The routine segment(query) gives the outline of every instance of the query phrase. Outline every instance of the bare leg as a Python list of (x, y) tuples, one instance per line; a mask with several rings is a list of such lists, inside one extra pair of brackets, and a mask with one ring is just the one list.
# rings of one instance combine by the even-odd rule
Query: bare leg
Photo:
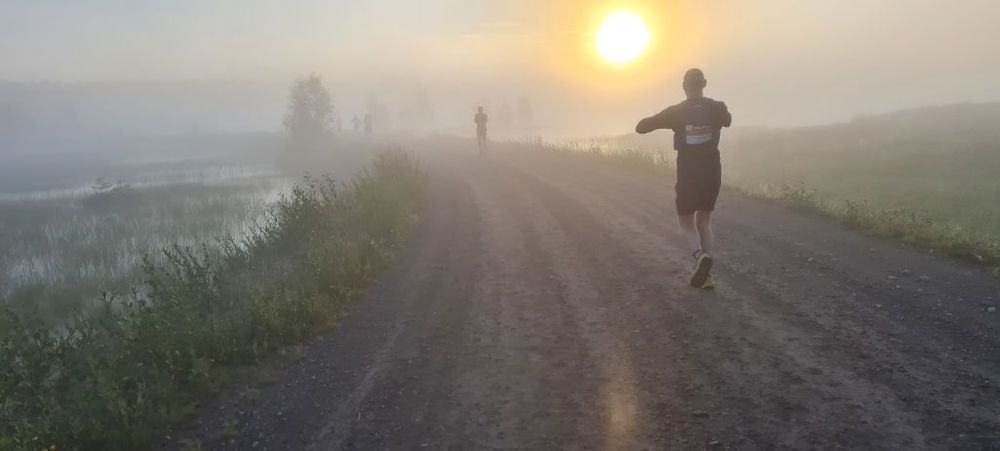
[(706, 252), (708, 252), (712, 249), (714, 239), (711, 222), (712, 212), (710, 211), (698, 211), (695, 216), (695, 223), (698, 235), (700, 238), (700, 248)]
[(695, 224), (695, 217), (694, 213), (689, 215), (678, 215), (678, 221), (679, 227), (685, 239), (691, 248), (692, 252), (695, 252), (702, 248), (701, 239)]

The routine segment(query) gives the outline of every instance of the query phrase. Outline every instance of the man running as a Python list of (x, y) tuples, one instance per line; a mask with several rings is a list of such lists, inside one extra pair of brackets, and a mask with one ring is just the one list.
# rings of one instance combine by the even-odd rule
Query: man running
[(474, 117), (474, 121), (477, 127), (477, 143), (481, 154), (485, 153), (487, 142), (487, 124), (488, 118), (482, 106), (478, 106), (478, 111)]
[(690, 280), (690, 286), (708, 289), (715, 288), (710, 273), (713, 262), (710, 254), (713, 240), (711, 224), (711, 217), (721, 186), (721, 164), (718, 146), (721, 138), (721, 127), (730, 127), (732, 118), (724, 103), (703, 96), (707, 82), (701, 69), (690, 69), (684, 75), (683, 86), (687, 99), (679, 104), (671, 106), (656, 115), (641, 120), (636, 127), (636, 133), (644, 134), (661, 129), (671, 129), (674, 133), (674, 148), (678, 152), (677, 159), (676, 204), (679, 227), (694, 253), (695, 265)]

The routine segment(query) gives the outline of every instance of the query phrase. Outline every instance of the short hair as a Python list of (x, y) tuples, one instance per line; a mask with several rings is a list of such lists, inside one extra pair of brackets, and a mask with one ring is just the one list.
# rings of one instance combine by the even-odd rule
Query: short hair
[(696, 68), (692, 68), (685, 73), (683, 83), (685, 86), (698, 87), (704, 86), (706, 84), (706, 80), (704, 74), (700, 69)]

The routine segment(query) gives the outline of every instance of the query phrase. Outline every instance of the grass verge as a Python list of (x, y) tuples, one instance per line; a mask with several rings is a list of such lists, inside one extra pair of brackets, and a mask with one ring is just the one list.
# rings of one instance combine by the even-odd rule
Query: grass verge
[[(880, 209), (862, 201), (826, 199), (804, 184), (790, 185), (785, 184), (775, 187), (765, 186), (759, 189), (734, 186), (727, 187), (748, 196), (777, 202), (795, 209), (821, 215), (870, 235), (895, 239), (917, 247), (926, 249), (974, 263), (995, 266), (1000, 264), (1000, 234), (991, 235), (974, 232), (957, 225), (943, 224), (923, 215), (904, 209)], [(609, 148), (599, 145), (577, 144), (561, 146), (538, 142), (532, 145), (539, 150), (553, 152), (600, 163), (617, 165), (648, 172), (661, 173), (673, 175), (674, 161), (667, 154), (623, 148)], [(1000, 268), (995, 268), (994, 275), (1000, 278)]]
[(764, 186), (756, 190), (736, 189), (746, 195), (776, 201), (797, 210), (819, 214), (871, 235), (899, 240), (908, 244), (952, 256), (970, 262), (994, 266), (1000, 264), (1000, 235), (991, 235), (977, 233), (956, 225), (946, 225), (912, 211), (904, 209), (884, 209), (876, 208), (864, 201), (826, 199), (804, 184), (791, 185), (783, 184), (776, 188)]
[(330, 179), (309, 180), (272, 206), (246, 239), (224, 239), (219, 251), (173, 247), (163, 251), (167, 263), (155, 264), (147, 258), (143, 268), (145, 283), (124, 294), (104, 295), (103, 309), (78, 316), (55, 330), (32, 317), (0, 309), (0, 449), (133, 449), (153, 443), (172, 424), (189, 414), (197, 401), (216, 390), (233, 368), (255, 363), (279, 347), (299, 341), (334, 321), (346, 303), (357, 296), (387, 263), (414, 223), (427, 178), (415, 161), (399, 151), (382, 156), (343, 189)]

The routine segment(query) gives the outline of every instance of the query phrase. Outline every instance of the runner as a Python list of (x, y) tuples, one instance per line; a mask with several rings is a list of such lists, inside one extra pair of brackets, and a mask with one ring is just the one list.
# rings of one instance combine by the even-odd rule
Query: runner
[(485, 153), (488, 139), (487, 136), (487, 126), (488, 118), (482, 106), (478, 106), (478, 111), (474, 117), (474, 121), (477, 127), (477, 142), (480, 153), (481, 154)]
[(708, 289), (715, 287), (710, 273), (713, 261), (710, 253), (713, 241), (711, 218), (721, 186), (721, 161), (718, 147), (721, 135), (721, 127), (730, 127), (732, 118), (724, 103), (703, 96), (707, 82), (701, 69), (690, 69), (684, 74), (683, 86), (687, 99), (639, 122), (636, 127), (636, 133), (644, 134), (661, 129), (670, 129), (674, 131), (674, 148), (678, 152), (677, 159), (676, 205), (679, 227), (694, 253), (695, 262), (690, 281), (690, 286)]
[(360, 120), (357, 115), (354, 115), (352, 120), (354, 133), (359, 133), (360, 131)]

